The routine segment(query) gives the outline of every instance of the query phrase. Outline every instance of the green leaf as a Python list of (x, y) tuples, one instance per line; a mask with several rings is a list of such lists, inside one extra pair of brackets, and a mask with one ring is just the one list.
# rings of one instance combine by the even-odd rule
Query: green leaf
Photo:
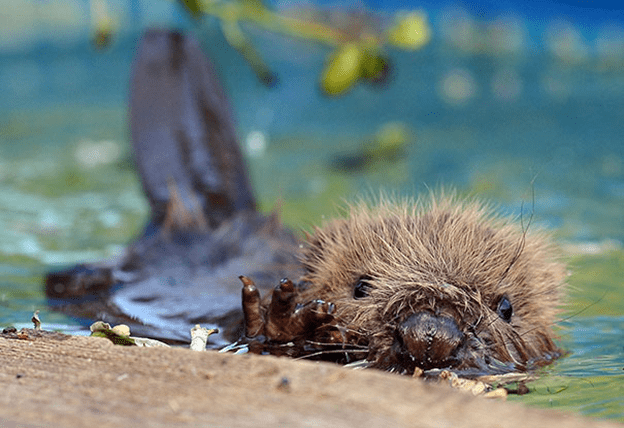
[(389, 60), (376, 49), (367, 49), (364, 53), (362, 61), (360, 73), (362, 78), (373, 84), (381, 85), (387, 82), (390, 71), (390, 65)]
[(405, 49), (414, 50), (421, 48), (428, 43), (431, 37), (431, 32), (425, 12), (416, 11), (408, 13), (398, 17), (396, 24), (389, 30), (387, 37), (389, 43), (397, 47)]
[(322, 74), (321, 85), (324, 91), (330, 95), (337, 95), (342, 93), (352, 86), (360, 77), (362, 59), (364, 54), (362, 48), (353, 43), (349, 43), (342, 46), (332, 54), (331, 58)]

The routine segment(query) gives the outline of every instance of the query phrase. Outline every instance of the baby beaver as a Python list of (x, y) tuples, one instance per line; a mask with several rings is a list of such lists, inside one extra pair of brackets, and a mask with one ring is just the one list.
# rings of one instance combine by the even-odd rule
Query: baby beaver
[[(134, 334), (188, 344), (190, 328), (196, 324), (219, 328), (220, 333), (210, 338), (215, 348), (242, 338), (248, 350), (359, 364), (402, 373), (447, 368), (466, 375), (529, 370), (560, 356), (552, 332), (566, 272), (548, 238), (515, 222), (495, 216), (485, 205), (446, 195), (415, 201), (382, 199), (375, 207), (362, 203), (351, 208), (346, 218), (333, 220), (317, 230), (302, 244), (274, 217), (266, 217), (258, 212), (227, 101), (212, 67), (193, 38), (177, 31), (151, 29), (143, 36), (133, 68), (129, 122), (135, 161), (152, 212), (145, 230), (118, 259), (103, 263), (87, 264), (47, 274), (45, 284), (50, 304), (59, 310), (85, 320), (129, 324)], [(244, 284), (241, 311), (239, 274)]]
[(511, 220), (495, 216), (491, 209), (476, 201), (460, 201), (453, 197), (441, 196), (414, 203), (382, 201), (378, 206), (370, 207), (363, 203), (351, 208), (347, 218), (333, 220), (315, 231), (306, 241), (301, 259), (303, 273), (297, 285), (285, 279), (263, 302), (250, 279), (243, 277), (243, 304), (247, 340), (263, 343), (258, 349), (277, 353), (279, 348), (291, 355), (342, 355), (344, 362), (365, 358), (366, 365), (395, 372), (412, 373), (416, 367), (423, 369), (448, 368), (465, 375), (485, 373), (491, 374), (526, 370), (549, 363), (562, 354), (553, 341), (552, 329), (562, 294), (565, 266), (557, 260), (555, 249), (545, 234), (526, 230)]

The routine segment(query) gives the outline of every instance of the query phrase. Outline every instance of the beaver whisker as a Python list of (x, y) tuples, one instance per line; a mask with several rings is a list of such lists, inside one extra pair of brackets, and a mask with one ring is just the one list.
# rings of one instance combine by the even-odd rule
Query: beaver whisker
[(468, 325), (475, 334), (476, 334), (476, 330), (483, 318), (483, 314), (480, 314), (476, 322), (474, 323), (469, 323)]
[(561, 352), (557, 350), (547, 353), (537, 358), (530, 358), (525, 349), (523, 337), (524, 333), (521, 334), (515, 331), (511, 331), (507, 333), (508, 337), (504, 337), (500, 335), (490, 343), (483, 343), (479, 337), (475, 337), (482, 346), (481, 350), (487, 352), (494, 351), (494, 354), (499, 353), (504, 350), (501, 357), (508, 362), (503, 362), (497, 359), (498, 366), (509, 367), (509, 363), (514, 367), (514, 371), (523, 371), (527, 370), (527, 364), (532, 367), (536, 365), (543, 365), (551, 361), (554, 356), (560, 356)]
[(573, 318), (579, 315), (600, 302), (608, 293), (608, 291), (605, 291), (601, 297), (595, 301), (574, 313), (570, 315), (560, 319), (552, 323), (552, 325), (555, 325)]
[(496, 323), (500, 321), (500, 317), (498, 315), (489, 313), (486, 315), (488, 319), (487, 319), (485, 324), (485, 328), (489, 328)]
[(237, 341), (238, 342), (233, 342), (229, 344), (218, 350), (219, 353), (235, 352), (236, 353), (244, 349), (248, 349), (248, 344), (246, 343), (241, 343)]
[(523, 218), (524, 205), (524, 201), (521, 201), (520, 214), (520, 220), (522, 233), (519, 244), (513, 257), (511, 261), (505, 270), (502, 274), (497, 286), (500, 287), (500, 286), (513, 266), (518, 260), (522, 254), (525, 248), (526, 244), (526, 238), (528, 231), (533, 219), (534, 214), (535, 198), (534, 188), (532, 185), (531, 189), (532, 193), (532, 206), (531, 213), (525, 229)]
[(345, 364), (344, 367), (355, 369), (363, 369), (371, 367), (371, 362), (365, 359), (363, 360), (359, 360), (352, 363)]
[[(306, 340), (305, 343), (311, 345), (321, 346), (334, 347), (342, 345), (341, 343), (325, 342)], [(349, 343), (350, 348), (351, 347), (356, 348), (363, 350), (368, 350), (368, 345), (362, 345), (355, 343)], [(346, 349), (348, 348), (344, 348), (342, 349)]]
[(304, 355), (294, 358), (296, 360), (308, 359), (332, 354), (344, 354), (347, 359), (350, 358), (348, 354), (355, 353), (369, 353), (368, 349), (328, 349), (326, 350), (321, 350), (310, 354)]
[(368, 337), (370, 333), (368, 329), (364, 328), (358, 329), (352, 328), (348, 325), (342, 325), (329, 324), (321, 326), (317, 329), (318, 334), (325, 331), (338, 331), (341, 335), (344, 341), (346, 338), (348, 334), (355, 339), (358, 338), (364, 338)]

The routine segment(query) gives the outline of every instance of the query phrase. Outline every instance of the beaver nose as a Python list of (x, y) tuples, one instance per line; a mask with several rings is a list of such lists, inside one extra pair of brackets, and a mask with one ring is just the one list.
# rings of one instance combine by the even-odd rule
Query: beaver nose
[(423, 369), (440, 368), (448, 366), (454, 361), (454, 352), (460, 344), (464, 336), (453, 319), (445, 316), (437, 316), (429, 312), (422, 311), (411, 315), (400, 324), (397, 330), (397, 341), (402, 354), (409, 354), (410, 359), (418, 366)]

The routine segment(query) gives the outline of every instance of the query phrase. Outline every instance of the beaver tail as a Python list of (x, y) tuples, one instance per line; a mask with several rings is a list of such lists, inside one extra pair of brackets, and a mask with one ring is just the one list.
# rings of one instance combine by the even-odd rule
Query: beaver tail
[(140, 44), (134, 64), (130, 89), (130, 130), (135, 159), (152, 213), (151, 225), (169, 230), (214, 228), (242, 210), (255, 210), (256, 204), (248, 177), (245, 163), (238, 145), (230, 107), (211, 64), (201, 50), (199, 42), (190, 35), (168, 29), (150, 29), (145, 34)]

